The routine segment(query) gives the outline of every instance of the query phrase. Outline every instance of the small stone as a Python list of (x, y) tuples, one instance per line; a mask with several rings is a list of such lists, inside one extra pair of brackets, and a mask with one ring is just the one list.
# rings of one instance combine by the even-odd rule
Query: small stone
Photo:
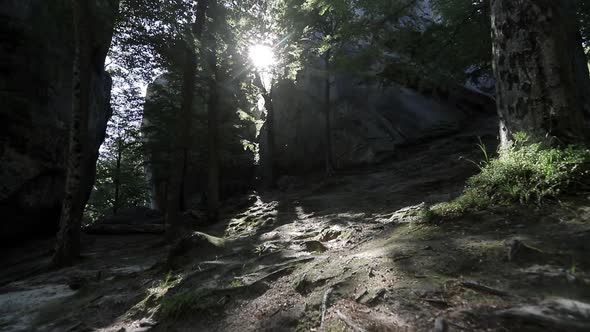
[(444, 318), (442, 317), (437, 317), (435, 321), (434, 328), (432, 331), (433, 332), (447, 332), (448, 330), (448, 324)]
[(260, 240), (264, 241), (268, 241), (280, 239), (280, 235), (279, 232), (275, 231), (271, 231), (263, 234), (260, 236)]
[(341, 230), (335, 229), (326, 229), (321, 232), (319, 239), (321, 242), (325, 242), (333, 240), (338, 238), (341, 234), (342, 233)]
[(546, 254), (544, 252), (525, 243), (517, 239), (514, 239), (508, 242), (508, 252), (507, 257), (509, 262), (533, 262), (543, 258), (542, 257)]
[(307, 241), (303, 244), (304, 246), (306, 251), (311, 252), (325, 252), (327, 249), (321, 242), (317, 241)]
[(143, 319), (139, 322), (139, 326), (142, 327), (152, 327), (156, 325), (156, 322), (152, 320), (148, 319)]
[(356, 302), (361, 303), (359, 304), (369, 305), (373, 303), (379, 298), (383, 296), (386, 292), (387, 291), (383, 288), (377, 288), (379, 289), (366, 290), (362, 293), (356, 298)]

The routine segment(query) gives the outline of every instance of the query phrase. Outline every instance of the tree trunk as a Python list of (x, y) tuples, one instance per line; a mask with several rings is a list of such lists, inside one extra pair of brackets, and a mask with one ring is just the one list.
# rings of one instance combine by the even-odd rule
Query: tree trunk
[(119, 209), (120, 201), (121, 171), (121, 165), (123, 148), (123, 141), (119, 138), (117, 142), (117, 153), (116, 166), (114, 180), (114, 186), (115, 188), (113, 206), (113, 215), (116, 215)]
[(191, 25), (191, 32), (189, 34), (184, 56), (185, 60), (183, 71), (181, 114), (178, 118), (178, 127), (180, 131), (175, 145), (174, 158), (172, 161), (172, 168), (168, 188), (168, 192), (166, 202), (166, 221), (168, 225), (168, 238), (175, 239), (180, 231), (181, 226), (180, 221), (180, 210), (181, 204), (180, 200), (183, 196), (182, 192), (184, 189), (183, 181), (185, 180), (183, 175), (188, 156), (188, 150), (190, 147), (190, 130), (192, 121), (192, 111), (194, 103), (194, 94), (197, 69), (197, 56), (195, 51), (194, 38), (200, 41), (205, 23), (208, 0), (199, 0), (197, 3), (197, 9), (195, 23)]
[(328, 175), (333, 175), (334, 169), (332, 147), (331, 117), (331, 105), (330, 101), (331, 97), (330, 62), (331, 51), (327, 49), (325, 56), (325, 69), (326, 73), (325, 88), (325, 121), (326, 129), (325, 127), (326, 143), (325, 159), (326, 173)]
[(88, 125), (88, 112), (90, 93), (90, 85), (92, 65), (91, 55), (91, 38), (92, 40), (90, 5), (89, 1), (72, 0), (75, 49), (75, 54), (73, 66), (73, 80), (72, 117), (71, 121), (69, 147), (68, 164), (66, 178), (65, 196), (63, 200), (60, 221), (60, 229), (57, 235), (57, 241), (54, 254), (52, 258), (52, 265), (58, 267), (72, 265), (80, 253), (80, 232), (83, 207), (81, 186), (82, 166), (85, 156)]
[[(217, 46), (216, 38), (213, 31), (209, 31), (209, 40), (206, 51), (208, 59), (208, 65), (210, 70), (209, 81), (209, 94), (207, 104), (208, 146), (208, 159), (207, 204), (208, 221), (211, 223), (218, 221), (219, 197), (219, 140), (218, 136), (219, 126), (218, 114), (219, 110), (218, 85), (217, 54), (216, 56)], [(218, 19), (217, 6), (217, 2), (213, 0), (211, 5), (213, 13), (213, 20)], [(218, 24), (214, 21), (212, 25)]]
[(270, 92), (267, 90), (262, 81), (261, 75), (259, 73), (255, 73), (255, 78), (254, 83), (260, 90), (264, 101), (264, 105), (266, 112), (266, 117), (264, 126), (266, 134), (265, 149), (264, 159), (261, 161), (262, 167), (263, 187), (270, 189), (274, 187), (275, 174), (274, 170), (274, 106), (272, 100), (272, 86)]
[(550, 0), (491, 0), (494, 71), (496, 78), (497, 104), (500, 121), (500, 133), (502, 147), (510, 146), (514, 133), (521, 131), (526, 132), (537, 141), (550, 137), (560, 144), (566, 144), (587, 141), (589, 134), (586, 124), (590, 116), (590, 85), (587, 64), (584, 58), (578, 21), (575, 10), (575, 0), (554, 1)]
[(265, 186), (270, 189), (274, 187), (275, 172), (274, 171), (274, 107), (272, 100), (271, 93), (266, 93), (263, 97), (265, 101), (265, 107), (267, 112), (266, 117), (266, 132), (267, 142), (266, 146), (267, 152), (265, 178)]

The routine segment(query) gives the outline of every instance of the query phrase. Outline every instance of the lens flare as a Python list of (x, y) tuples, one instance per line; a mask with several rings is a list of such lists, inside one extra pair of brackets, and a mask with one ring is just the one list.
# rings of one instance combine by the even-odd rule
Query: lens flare
[(272, 48), (268, 46), (260, 44), (250, 46), (249, 52), (249, 56), (253, 64), (256, 68), (260, 70), (267, 69), (273, 66), (276, 62), (274, 53)]

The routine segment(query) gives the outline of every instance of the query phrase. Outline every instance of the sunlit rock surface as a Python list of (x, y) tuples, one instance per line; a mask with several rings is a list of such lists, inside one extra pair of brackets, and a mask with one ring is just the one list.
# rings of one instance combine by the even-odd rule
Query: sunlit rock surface
[[(65, 180), (65, 164), (68, 146), (68, 133), (72, 101), (73, 32), (71, 18), (70, 1), (18, 0), (4, 0), (0, 6), (0, 216), (0, 238), (16, 240), (26, 232), (29, 237), (35, 233), (50, 234), (54, 232), (58, 221)], [(107, 121), (111, 113), (109, 104), (111, 80), (102, 67), (109, 45), (118, 0), (97, 1), (94, 48), (89, 125), (87, 145), (89, 151), (84, 168), (84, 189), (88, 196), (92, 186), (98, 150), (104, 138)]]

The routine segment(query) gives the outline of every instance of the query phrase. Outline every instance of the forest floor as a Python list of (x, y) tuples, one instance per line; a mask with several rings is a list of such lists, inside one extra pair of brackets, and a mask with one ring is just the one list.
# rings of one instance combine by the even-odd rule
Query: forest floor
[(479, 135), (489, 147), (495, 146), (495, 120), (484, 118), (465, 131), (400, 149), (395, 159), (374, 167), (340, 173), (328, 179), (313, 177), (292, 180), (288, 190), (256, 195), (225, 208), (222, 222), (202, 231), (215, 237), (195, 234), (196, 248), (174, 249), (162, 244), (162, 237), (153, 235), (121, 236), (85, 236), (85, 257), (78, 266), (59, 271), (36, 273), (34, 267), (48, 260), (49, 242), (31, 244), (26, 257), (11, 254), (0, 263), (9, 267), (0, 273), (0, 331), (408, 331), (590, 331), (590, 289), (590, 193), (581, 193), (541, 207), (500, 208), (462, 216), (451, 220), (422, 220), (423, 206), (453, 199), (461, 192), (466, 179), (478, 169), (465, 159), (479, 160), (482, 156), (476, 145)]

